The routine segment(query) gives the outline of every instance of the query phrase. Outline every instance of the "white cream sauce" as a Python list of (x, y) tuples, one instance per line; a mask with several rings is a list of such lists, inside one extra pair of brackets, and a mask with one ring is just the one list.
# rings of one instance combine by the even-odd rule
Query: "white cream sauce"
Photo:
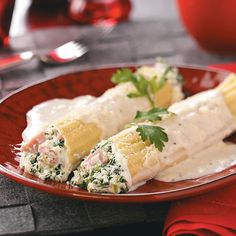
[(23, 141), (27, 141), (31, 138), (38, 134), (41, 131), (46, 128), (49, 124), (53, 123), (58, 120), (65, 116), (68, 112), (75, 110), (75, 111), (84, 107), (95, 100), (96, 100), (96, 98), (92, 96), (88, 95), (84, 96), (80, 96), (73, 99), (52, 99), (34, 106), (30, 111), (28, 111), (26, 116), (27, 118), (27, 126), (25, 130), (23, 131), (22, 135)]
[(174, 182), (189, 179), (193, 179), (208, 175), (219, 172), (236, 164), (236, 145), (231, 143), (225, 143), (221, 141), (217, 144), (208, 148), (201, 152), (197, 154), (192, 156), (185, 160), (167, 169), (160, 172), (156, 177), (157, 180), (168, 182)]
[(128, 97), (127, 94), (134, 91), (134, 86), (130, 83), (125, 83), (116, 86), (115, 88), (109, 89), (101, 96), (99, 97), (93, 102), (87, 105), (85, 109), (80, 109), (80, 113), (73, 112), (67, 116), (70, 119), (79, 119), (87, 123), (91, 122), (97, 124), (101, 128), (102, 132), (101, 139), (105, 139), (113, 135), (123, 129), (125, 124), (127, 124), (132, 121), (136, 114), (137, 110), (147, 110), (150, 108), (150, 104), (146, 97), (140, 97), (133, 99)]
[[(169, 141), (163, 151), (159, 156), (161, 163), (163, 167), (156, 177), (158, 180), (167, 181), (177, 181), (187, 179), (192, 179), (217, 172), (236, 164), (236, 145), (223, 143), (222, 140), (231, 133), (236, 130), (236, 120), (229, 110), (221, 93), (215, 90), (211, 90), (196, 95), (192, 97), (171, 106), (169, 110), (175, 113), (172, 120), (168, 119), (160, 125), (165, 128), (169, 138)], [(184, 158), (180, 160), (178, 152), (180, 147), (182, 148)], [(169, 168), (165, 169), (169, 164)]]
[(178, 153), (181, 149), (186, 158), (197, 153), (222, 140), (236, 129), (236, 120), (229, 110), (221, 93), (215, 90), (209, 90), (209, 91), (198, 94), (171, 106), (169, 110), (175, 113), (171, 118), (164, 120), (159, 125), (163, 127), (168, 135), (169, 140), (162, 152), (157, 153), (161, 162), (161, 165), (165, 166), (172, 165), (176, 162), (179, 162), (179, 155)]

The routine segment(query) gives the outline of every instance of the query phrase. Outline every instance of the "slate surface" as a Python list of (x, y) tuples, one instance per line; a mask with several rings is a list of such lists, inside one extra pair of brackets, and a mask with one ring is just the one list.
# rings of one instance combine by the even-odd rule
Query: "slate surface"
[[(94, 203), (68, 199), (47, 194), (18, 184), (0, 175), (0, 235), (25, 234), (39, 235), (46, 234), (63, 234), (72, 233), (78, 235), (77, 233), (86, 231), (97, 232), (92, 230), (114, 226), (132, 224), (134, 228), (142, 232), (140, 224), (150, 223), (147, 227), (154, 222), (158, 225), (163, 222), (168, 209), (169, 203), (140, 204), (127, 205), (127, 204)], [(118, 25), (112, 33), (104, 39), (99, 41), (91, 47), (90, 52), (82, 58), (77, 61), (70, 64), (57, 67), (46, 66), (39, 63), (36, 59), (11, 71), (0, 74), (0, 81), (1, 97), (6, 96), (10, 92), (20, 87), (38, 80), (90, 66), (119, 63), (134, 62), (152, 63), (158, 55), (163, 57), (173, 63), (189, 63), (207, 65), (205, 64), (224, 62), (236, 60), (236, 58), (212, 55), (199, 49), (195, 43), (185, 32), (181, 25), (178, 23), (170, 21), (150, 21), (148, 22), (128, 22)], [(84, 27), (73, 26), (69, 27), (49, 29), (32, 32), (23, 37), (15, 38), (12, 42), (12, 47), (16, 51), (33, 49), (39, 53), (46, 51), (62, 43), (73, 39), (77, 39), (79, 35), (89, 33), (93, 36), (93, 30), (89, 27)], [(0, 51), (1, 55), (8, 52), (4, 51)]]

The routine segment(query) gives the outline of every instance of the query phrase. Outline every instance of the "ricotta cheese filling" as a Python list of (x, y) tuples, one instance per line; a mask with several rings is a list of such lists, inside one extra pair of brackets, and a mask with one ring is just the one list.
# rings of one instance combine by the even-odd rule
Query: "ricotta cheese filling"
[(131, 178), (130, 174), (128, 170), (127, 163), (126, 159), (122, 157), (122, 155), (116, 148), (114, 144), (110, 141), (102, 141), (92, 150), (90, 155), (82, 162), (78, 169), (74, 171), (74, 175), (70, 182), (72, 185), (80, 187), (89, 191), (90, 192), (97, 192), (120, 193), (124, 193), (128, 191), (131, 185)]
[(55, 180), (61, 182), (67, 179), (69, 174), (72, 170), (66, 161), (66, 148), (62, 137), (56, 129), (50, 129), (40, 134), (40, 140), (31, 145), (25, 147), (25, 151), (20, 153), (20, 167), (44, 180)]

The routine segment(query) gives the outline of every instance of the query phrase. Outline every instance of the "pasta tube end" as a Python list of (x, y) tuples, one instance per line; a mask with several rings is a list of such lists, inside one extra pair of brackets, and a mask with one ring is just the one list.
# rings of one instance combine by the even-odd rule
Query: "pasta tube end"
[(229, 109), (234, 116), (236, 116), (236, 74), (230, 74), (216, 89), (222, 93), (226, 103)]

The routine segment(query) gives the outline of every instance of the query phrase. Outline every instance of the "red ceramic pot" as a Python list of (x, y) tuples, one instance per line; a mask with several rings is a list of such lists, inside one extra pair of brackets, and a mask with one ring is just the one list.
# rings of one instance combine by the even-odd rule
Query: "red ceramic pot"
[(223, 54), (232, 54), (236, 55), (236, 0), (177, 0), (177, 4), (179, 9), (180, 16), (182, 20), (188, 31), (198, 43), (201, 47), (211, 52)]

